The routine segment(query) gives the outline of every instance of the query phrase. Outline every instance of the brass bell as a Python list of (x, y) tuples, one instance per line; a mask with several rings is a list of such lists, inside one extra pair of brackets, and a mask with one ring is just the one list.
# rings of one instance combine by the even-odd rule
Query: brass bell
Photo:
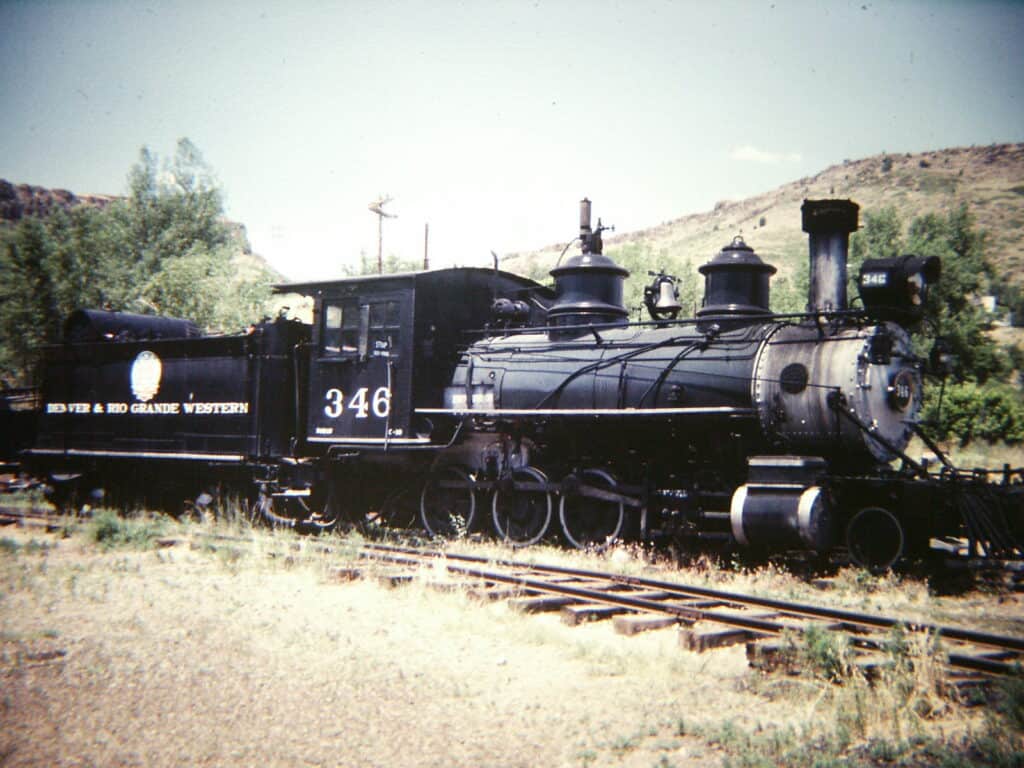
[(662, 272), (656, 273), (650, 272), (655, 278), (649, 286), (645, 287), (644, 296), (644, 302), (652, 318), (657, 321), (675, 318), (682, 308), (679, 302), (675, 278)]

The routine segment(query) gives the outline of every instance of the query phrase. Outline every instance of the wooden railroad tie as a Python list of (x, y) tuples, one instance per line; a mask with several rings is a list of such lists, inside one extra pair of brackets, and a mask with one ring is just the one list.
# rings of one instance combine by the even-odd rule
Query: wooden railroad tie
[(382, 585), (390, 587), (395, 587), (406, 584), (411, 583), (415, 577), (414, 573), (407, 571), (384, 571), (371, 574), (372, 578)]
[(577, 598), (564, 596), (552, 595), (547, 596), (519, 598), (510, 600), (509, 603), (513, 609), (524, 613), (537, 613), (558, 610), (570, 604), (579, 602)]
[[(772, 635), (747, 628), (727, 626), (723, 628), (720, 623), (716, 628), (713, 617), (704, 626), (696, 625), (692, 628), (681, 629), (679, 636), (679, 643), (684, 649), (700, 653), (710, 650), (771, 637)], [(776, 619), (778, 614), (747, 614), (738, 612), (734, 615), (752, 619)]]
[(712, 630), (702, 630), (684, 629), (680, 631), (679, 637), (680, 645), (685, 649), (698, 653), (702, 653), (709, 650), (731, 646), (767, 637), (768, 635), (747, 629), (731, 627), (726, 629)]
[(489, 584), (482, 587), (478, 586), (474, 587), (469, 590), (469, 596), (481, 600), (486, 601), (511, 600), (537, 594), (536, 592), (516, 586), (500, 585)]
[[(584, 603), (580, 604), (569, 604), (561, 608), (561, 621), (570, 626), (575, 626), (588, 621), (600, 620), (617, 616), (621, 614), (635, 612), (635, 609), (624, 606), (595, 603)], [(628, 593), (628, 597), (655, 601), (669, 598), (672, 594), (662, 591)]]
[(362, 578), (364, 574), (361, 568), (349, 566), (334, 567), (329, 570), (330, 577), (335, 580), (344, 582), (347, 581), (353, 581)]
[(613, 626), (616, 633), (629, 636), (645, 632), (675, 626), (686, 620), (676, 616), (667, 616), (650, 613), (620, 615), (613, 618)]
[[(755, 669), (799, 674), (800, 656), (792, 643), (777, 635), (789, 629), (799, 634), (816, 627), (826, 631), (847, 633), (853, 646), (850, 664), (869, 680), (877, 677), (893, 664), (891, 658), (877, 649), (885, 647), (886, 637), (882, 622), (863, 620), (854, 613), (817, 611), (811, 607), (778, 603), (778, 609), (770, 610), (766, 605), (745, 607), (741, 599), (687, 596), (687, 589), (613, 576), (611, 583), (584, 576), (559, 576), (541, 582), (533, 572), (516, 569), (511, 575), (456, 567), (441, 573), (436, 561), (426, 561), (429, 569), (403, 563), (377, 562), (372, 567), (351, 565), (333, 568), (330, 572), (334, 580), (372, 579), (391, 587), (415, 582), (434, 589), (465, 594), (484, 601), (505, 600), (510, 607), (525, 614), (558, 611), (562, 622), (571, 626), (611, 618), (615, 633), (628, 636), (676, 626), (679, 647), (698, 653), (745, 643), (748, 662)], [(984, 683), (985, 675), (1005, 673), (1024, 657), (1019, 640), (952, 628), (930, 627), (931, 631), (946, 632), (954, 638), (947, 665), (976, 671), (950, 680), (950, 685), (965, 690)]]
[(560, 611), (561, 622), (569, 626), (577, 626), (584, 623), (609, 618), (629, 611), (630, 609), (620, 606), (590, 603), (564, 605)]

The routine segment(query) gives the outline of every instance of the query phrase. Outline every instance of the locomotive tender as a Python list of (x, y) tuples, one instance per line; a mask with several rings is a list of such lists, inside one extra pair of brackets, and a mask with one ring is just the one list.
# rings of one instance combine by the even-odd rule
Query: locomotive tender
[(461, 268), (280, 286), (278, 291), (314, 297), (312, 325), (279, 317), (238, 336), (204, 337), (185, 321), (82, 310), (68, 318), (65, 343), (46, 350), (38, 429), (23, 459), (32, 470), (48, 474), (58, 493), (103, 488), (110, 494), (167, 501), (222, 486), (258, 490), (258, 511), (278, 524), (323, 527), (376, 512), (393, 523), (419, 521), (431, 535), (449, 536), (487, 525), (502, 539), (526, 546), (559, 530), (575, 547), (601, 546), (620, 537), (735, 546), (761, 552), (801, 550), (823, 554), (845, 547), (855, 562), (886, 569), (904, 555), (924, 555), (932, 538), (966, 536), (971, 555), (1019, 556), (1020, 478), (1007, 473), (1001, 486), (947, 467), (933, 475), (904, 452), (920, 417), (925, 361), (915, 354), (908, 331), (919, 319), (929, 286), (940, 277), (937, 258), (868, 259), (857, 276), (862, 308), (849, 309), (846, 293), (848, 235), (857, 228), (858, 206), (847, 200), (804, 201), (802, 226), (811, 238), (808, 312), (780, 317), (769, 310), (770, 267), (738, 236), (702, 268), (706, 296), (695, 318), (679, 319), (672, 277), (659, 273), (644, 294), (651, 321), (630, 323), (622, 298), (626, 271), (602, 253), (602, 225), (591, 226), (590, 201), (581, 202), (579, 250), (553, 268), (554, 289), (500, 270)]

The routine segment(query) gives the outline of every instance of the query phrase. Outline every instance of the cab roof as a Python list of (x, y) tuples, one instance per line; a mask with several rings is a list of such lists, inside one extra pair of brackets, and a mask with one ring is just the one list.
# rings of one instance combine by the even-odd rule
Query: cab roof
[(544, 291), (550, 290), (531, 279), (509, 272), (479, 267), (452, 267), (449, 268), (377, 275), (373, 274), (349, 277), (333, 280), (278, 284), (273, 287), (275, 293), (286, 294), (316, 295), (337, 287), (358, 285), (366, 283), (376, 285), (389, 283), (413, 286), (426, 283), (441, 283), (462, 277), (468, 277), (474, 281), (482, 283), (487, 280), (493, 280), (504, 290), (514, 288)]

